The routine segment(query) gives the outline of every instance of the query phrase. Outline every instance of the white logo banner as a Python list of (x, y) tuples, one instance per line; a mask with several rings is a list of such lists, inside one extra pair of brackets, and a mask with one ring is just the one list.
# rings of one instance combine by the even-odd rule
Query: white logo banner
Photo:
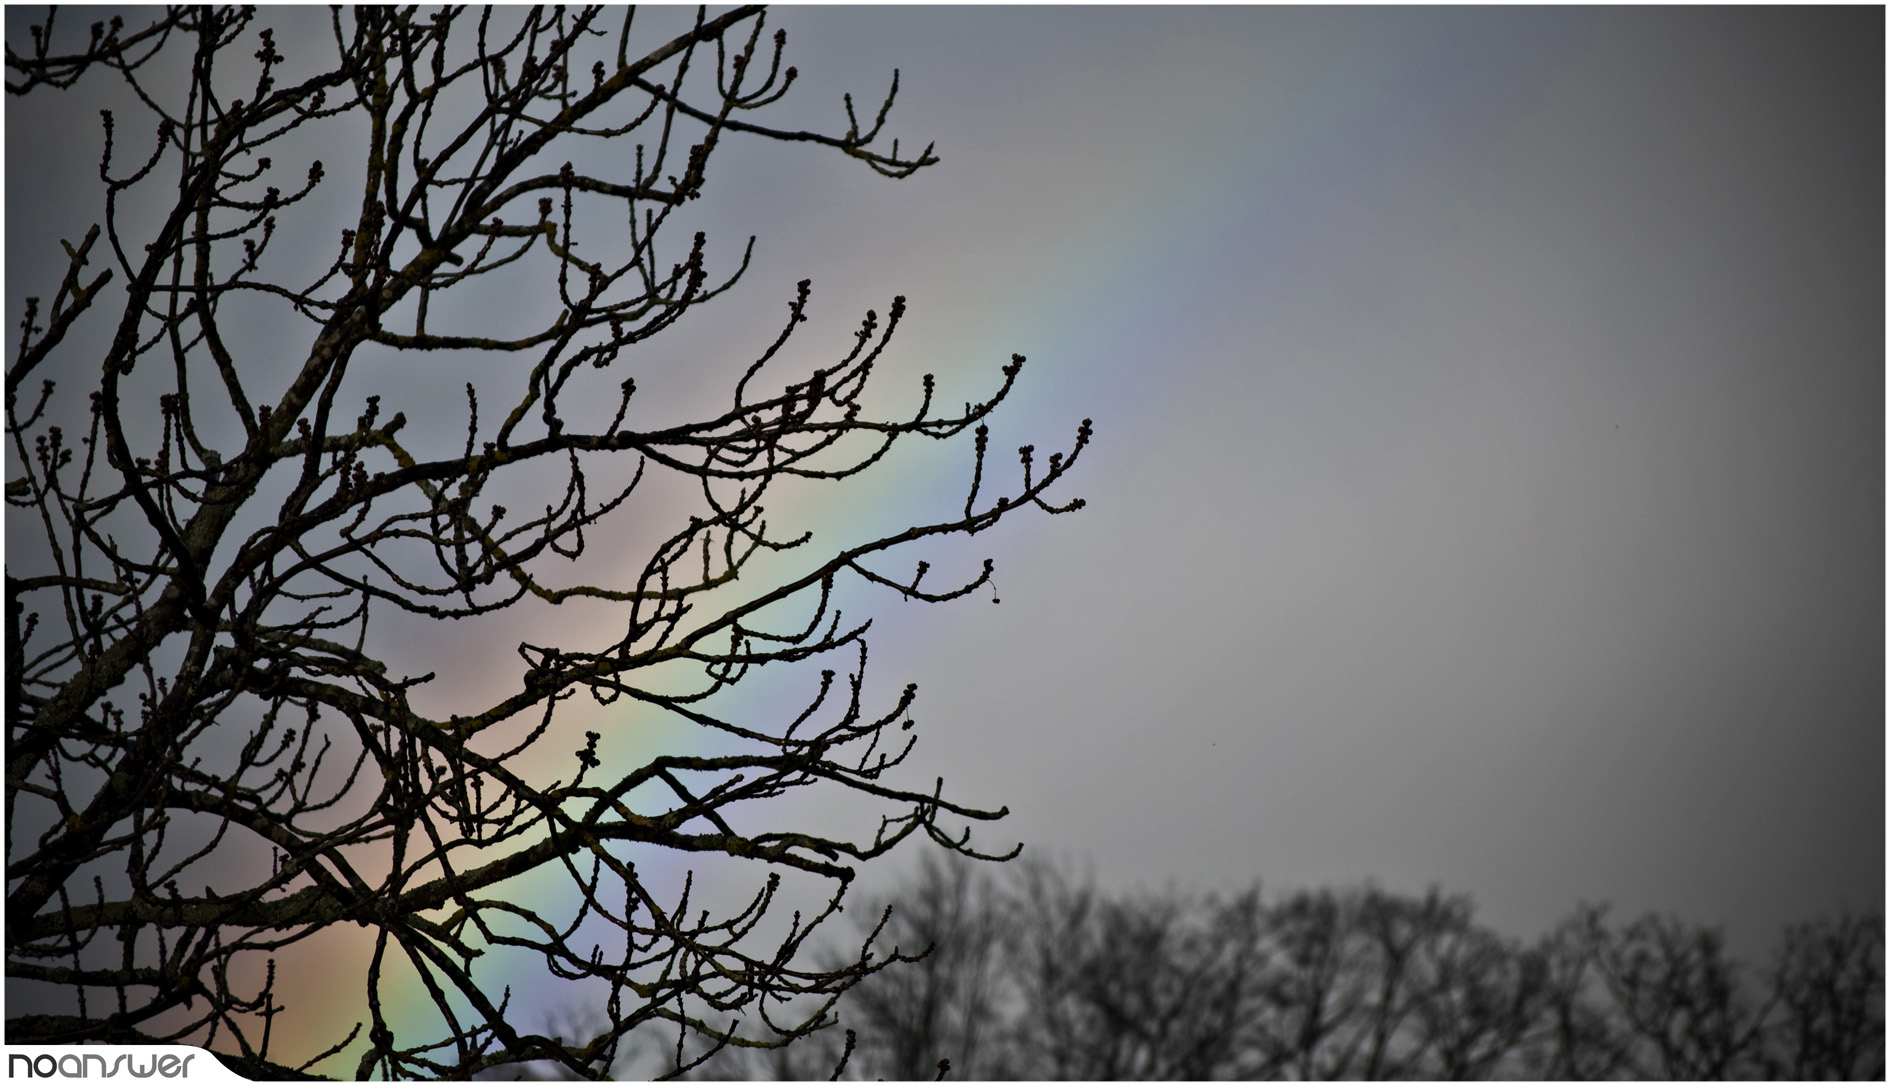
[(91, 1044), (79, 1045), (7, 1045), (2, 1045), (8, 1082), (47, 1080), (57, 1081), (76, 1080), (122, 1082), (246, 1082), (202, 1048), (180, 1045)]

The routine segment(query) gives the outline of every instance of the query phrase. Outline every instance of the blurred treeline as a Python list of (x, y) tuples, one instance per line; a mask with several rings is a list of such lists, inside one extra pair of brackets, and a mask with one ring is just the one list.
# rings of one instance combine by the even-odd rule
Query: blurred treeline
[[(741, 1078), (830, 1079), (854, 1035), (842, 1078), (931, 1081), (946, 1059), (949, 1079), (1490, 1078), (1884, 1078), (1883, 916), (1849, 916), (1788, 928), (1768, 963), (1734, 959), (1717, 930), (1663, 915), (1616, 923), (1604, 908), (1584, 906), (1533, 944), (1506, 938), (1478, 924), (1464, 897), (1399, 895), (1376, 888), (1296, 893), (1268, 903), (1256, 887), (1233, 898), (1140, 892), (1114, 896), (1041, 862), (986, 865), (934, 860), (892, 895), (893, 914), (874, 946), (930, 955), (871, 977), (840, 1000), (836, 1027), (780, 1051), (723, 1053), (711, 1073)], [(868, 932), (882, 910), (849, 909)]]

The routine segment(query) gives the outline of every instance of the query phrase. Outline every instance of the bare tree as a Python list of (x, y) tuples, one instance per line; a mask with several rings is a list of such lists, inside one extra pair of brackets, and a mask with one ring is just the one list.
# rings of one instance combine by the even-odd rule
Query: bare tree
[[(797, 79), (759, 7), (739, 7), (646, 41), (635, 11), (335, 10), (318, 33), (277, 34), (251, 9), (172, 9), (140, 29), (114, 18), (74, 37), (49, 14), (6, 54), (15, 109), (114, 83), (142, 110), (54, 150), (96, 155), (96, 224), (74, 244), (49, 306), (29, 297), (7, 383), (10, 523), (6, 583), (9, 1042), (187, 1040), (215, 1045), (252, 1074), (298, 1075), (352, 1044), (354, 1076), (463, 1076), (529, 1060), (602, 1076), (639, 1026), (673, 1030), (672, 1072), (723, 1046), (782, 1045), (828, 1024), (837, 995), (893, 958), (807, 965), (808, 935), (837, 910), (855, 867), (916, 834), (973, 854), (966, 821), (1001, 817), (898, 782), (915, 688), (880, 699), (865, 686), (865, 622), (843, 620), (836, 599), (848, 577), (924, 602), (950, 601), (990, 582), (991, 564), (933, 588), (911, 545), (985, 530), (1018, 510), (1069, 511), (1049, 499), (1091, 434), (1038, 462), (1026, 445), (1014, 483), (995, 478), (984, 420), (1019, 378), (1016, 355), (984, 398), (946, 411), (930, 374), (896, 411), (867, 392), (906, 303), (866, 316), (850, 346), (782, 377), (811, 288), (800, 282), (777, 334), (732, 369), (724, 405), (694, 416), (646, 410), (629, 370), (637, 349), (727, 289), (748, 263), (716, 259), (703, 232), (677, 252), (668, 241), (725, 142), (767, 140), (833, 150), (897, 179), (937, 161), (880, 140), (895, 95), (833, 136), (751, 120)], [(762, 505), (784, 489), (856, 479), (905, 437), (946, 439), (975, 428), (965, 501), (935, 520), (817, 554), (809, 536), (771, 532)], [(517, 643), (522, 675), (497, 698), (467, 699), (505, 676), (491, 661), (465, 660), (469, 675), (404, 674), (372, 615), (491, 622), (545, 605), (613, 607), (616, 633), (593, 644)], [(297, 979), (277, 973), (276, 957), (348, 925), (373, 934), (355, 1031), (286, 1065), (270, 1046)], [(570, 723), (576, 696), (658, 712), (720, 738), (714, 754), (613, 758), (614, 737)], [(601, 1010), (601, 1022), (575, 1038), (530, 1032), (491, 960), (525, 953)], [(638, 870), (662, 852), (724, 854), (777, 871), (744, 903), (718, 914)], [(857, 838), (795, 831), (754, 805), (814, 785), (870, 800), (881, 816)], [(720, 696), (764, 668), (833, 657), (799, 704), (745, 710)], [(383, 995), (395, 965), (417, 976), (438, 1018), (430, 1032), (396, 1031)], [(442, 358), (500, 379), (409, 392), (386, 376)], [(781, 870), (825, 879), (824, 908), (776, 917)], [(512, 889), (538, 875), (563, 879), (567, 915), (540, 915)], [(630, 572), (597, 559), (598, 539), (651, 538)], [(573, 166), (600, 142), (614, 149), (606, 173)], [(314, 154), (345, 147), (339, 169)]]
[(1203, 1079), (1227, 1074), (1238, 1060), (1257, 999), (1265, 958), (1258, 939), (1260, 920), (1258, 887), (1229, 901), (1153, 895), (1112, 898), (1044, 863), (1018, 870), (1005, 909), (1015, 919), (1005, 960), (1013, 964), (1016, 1018), (1001, 1034), (1009, 1043), (992, 1063), (1007, 1078), (1112, 1079)]
[[(1376, 888), (1296, 892), (1266, 905), (1255, 889), (1227, 900), (1179, 893), (1111, 895), (1038, 862), (1010, 865), (990, 879), (961, 864), (932, 864), (890, 898), (899, 951), (932, 944), (931, 955), (865, 979), (839, 1002), (838, 1017), (856, 1031), (862, 1077), (920, 1078), (935, 1057), (961, 1058), (972, 1077), (1030, 1079), (1210, 1079), (1881, 1078), (1883, 1066), (1882, 917), (1848, 917), (1791, 928), (1770, 974), (1753, 971), (1729, 954), (1717, 930), (1659, 915), (1615, 926), (1602, 908), (1584, 907), (1534, 945), (1505, 938), (1478, 924), (1466, 898), (1398, 895)], [(837, 1050), (830, 1043), (823, 1062), (749, 1063), (749, 1072), (826, 1079)], [(961, 1003), (938, 998), (943, 993), (973, 993)]]
[(1671, 917), (1648, 917), (1597, 943), (1599, 970), (1627, 1035), (1634, 1039), (1636, 1077), (1700, 1080), (1738, 1077), (1757, 1061), (1764, 1038), (1764, 1021), (1771, 1007), (1758, 1004), (1740, 976), (1741, 966), (1728, 955), (1718, 931), (1691, 926)]
[(1652, 916), (1610, 930), (1597, 910), (1564, 929), (1565, 935), (1585, 926), (1600, 990), (1593, 996), (1606, 1010), (1607, 1052), (1617, 1058), (1610, 1070), (1639, 1077), (1702, 1079), (1754, 1078), (1825, 1079), (1881, 1078), (1884, 1072), (1883, 917), (1846, 915), (1787, 928), (1770, 975), (1761, 975), (1727, 952), (1721, 932), (1670, 917)]
[(848, 1005), (847, 1021), (868, 1044), (861, 1069), (894, 1080), (924, 1080), (935, 1076), (940, 1058), (948, 1058), (961, 1077), (984, 1078), (984, 1050), (1000, 1018), (999, 959), (1005, 950), (1006, 917), (982, 906), (989, 893), (989, 876), (969, 863), (949, 863), (938, 854), (927, 854), (918, 877), (919, 894), (892, 913), (883, 933), (862, 932), (891, 942), (893, 955), (924, 957), (908, 966), (876, 974), (874, 986)]
[(1273, 950), (1263, 1009), (1256, 1017), (1253, 1044), (1259, 1056), (1256, 1074), (1308, 1079), (1486, 1078), (1517, 1074), (1513, 1057), (1536, 1023), (1545, 999), (1546, 971), (1539, 956), (1475, 924), (1468, 899), (1431, 893), (1412, 898), (1369, 887), (1352, 892), (1296, 892), (1268, 909), (1258, 937)]
[(1767, 1070), (1795, 1079), (1881, 1079), (1885, 1077), (1883, 926), (1869, 917), (1849, 916), (1789, 928), (1773, 973), (1772, 983), (1781, 1017), (1770, 1049), (1776, 1054)]
[[(992, 907), (997, 889), (990, 874), (979, 865), (928, 852), (914, 877), (890, 901), (855, 917), (853, 926), (858, 939), (881, 944), (902, 966), (877, 972), (850, 990), (838, 1016), (845, 1032), (830, 1031), (801, 1045), (758, 1053), (733, 1053), (707, 1068), (705, 1073), (743, 1079), (816, 1080), (849, 1075), (905, 1082), (939, 1078), (939, 1060), (947, 1059), (954, 1077), (974, 1079), (1000, 1078), (1007, 1069), (993, 1063), (992, 1055), (1010, 1052), (1005, 1037), (995, 1036), (1016, 1014), (1010, 969), (1002, 959), (1012, 951), (1016, 922), (1008, 909)], [(857, 944), (827, 948), (825, 961), (835, 968), (861, 956)]]

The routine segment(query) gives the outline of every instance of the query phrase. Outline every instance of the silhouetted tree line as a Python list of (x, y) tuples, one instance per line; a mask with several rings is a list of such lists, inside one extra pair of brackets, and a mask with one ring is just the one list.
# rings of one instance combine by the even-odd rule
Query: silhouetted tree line
[(1042, 863), (989, 867), (933, 860), (891, 897), (892, 919), (874, 944), (881, 953), (931, 951), (922, 961), (873, 974), (840, 1001), (835, 1027), (784, 1050), (741, 1056), (717, 1068), (722, 1074), (789, 1079), (1045, 1079), (1884, 1078), (1882, 915), (1846, 916), (1788, 928), (1769, 967), (1756, 967), (1732, 956), (1719, 930), (1663, 915), (1618, 924), (1604, 907), (1584, 906), (1533, 944), (1507, 938), (1476, 923), (1469, 900), (1436, 892), (1411, 897), (1376, 888), (1306, 891), (1264, 902), (1257, 886), (1231, 898), (1170, 893), (1111, 895)]

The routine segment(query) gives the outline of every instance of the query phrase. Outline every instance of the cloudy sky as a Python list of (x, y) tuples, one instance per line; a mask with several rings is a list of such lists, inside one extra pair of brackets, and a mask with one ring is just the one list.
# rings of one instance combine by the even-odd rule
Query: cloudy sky
[[(996, 558), (998, 594), (931, 608), (878, 599), (872, 675), (888, 691), (919, 682), (917, 775), (1013, 815), (980, 840), (1085, 862), (1111, 887), (1358, 884), (1468, 892), (1499, 929), (1532, 936), (1586, 899), (1724, 924), (1742, 947), (1760, 950), (1784, 922), (1884, 902), (1884, 102), (1882, 9), (792, 8), (775, 11), (802, 79), (773, 115), (780, 126), (844, 129), (841, 93), (876, 103), (896, 66), (902, 91), (889, 125), (905, 145), (935, 140), (942, 163), (897, 183), (810, 147), (728, 143), (696, 213), (723, 253), (759, 236), (745, 281), (650, 359), (748, 358), (773, 335), (798, 279), (814, 279), (813, 317), (798, 339), (815, 360), (897, 293), (910, 301), (886, 380), (937, 372), (948, 397), (970, 399), (1014, 352), (1029, 356), (1022, 384), (994, 425), (994, 448), (1063, 448), (1086, 416), (1097, 434), (1071, 489), (1089, 508), (1070, 518), (1016, 518), (954, 555)], [(86, 153), (23, 170), (33, 151), (95, 122), (97, 104), (72, 98), (70, 116), (8, 110), (8, 278), (17, 281), (98, 213), (69, 199)], [(828, 544), (856, 543), (873, 524), (961, 503), (969, 448), (933, 446), (803, 510)], [(438, 636), (455, 659), (512, 662), (517, 629)]]
[(1081, 515), (1016, 526), (991, 543), (1003, 600), (897, 623), (876, 646), (876, 666), (921, 682), (926, 762), (969, 798), (1013, 807), (1004, 829), (1033, 848), (1089, 860), (1109, 885), (1382, 883), (1470, 892), (1497, 926), (1530, 935), (1586, 899), (1723, 923), (1751, 947), (1789, 920), (1884, 900), (1883, 22), (1879, 10), (797, 9), (776, 12), (807, 83), (793, 104), (831, 127), (842, 89), (867, 98), (899, 67), (898, 135), (937, 142), (942, 164), (895, 185), (817, 156), (763, 149), (777, 168), (723, 177), (718, 199), (762, 238), (747, 297), (772, 316), (787, 283), (808, 274), (834, 334), (896, 289), (912, 299), (902, 349), (913, 368), (987, 373), (1013, 350), (1029, 355), (1028, 380), (993, 444), (1055, 446), (1086, 416), (1098, 437), (1075, 487), (1091, 504)]

